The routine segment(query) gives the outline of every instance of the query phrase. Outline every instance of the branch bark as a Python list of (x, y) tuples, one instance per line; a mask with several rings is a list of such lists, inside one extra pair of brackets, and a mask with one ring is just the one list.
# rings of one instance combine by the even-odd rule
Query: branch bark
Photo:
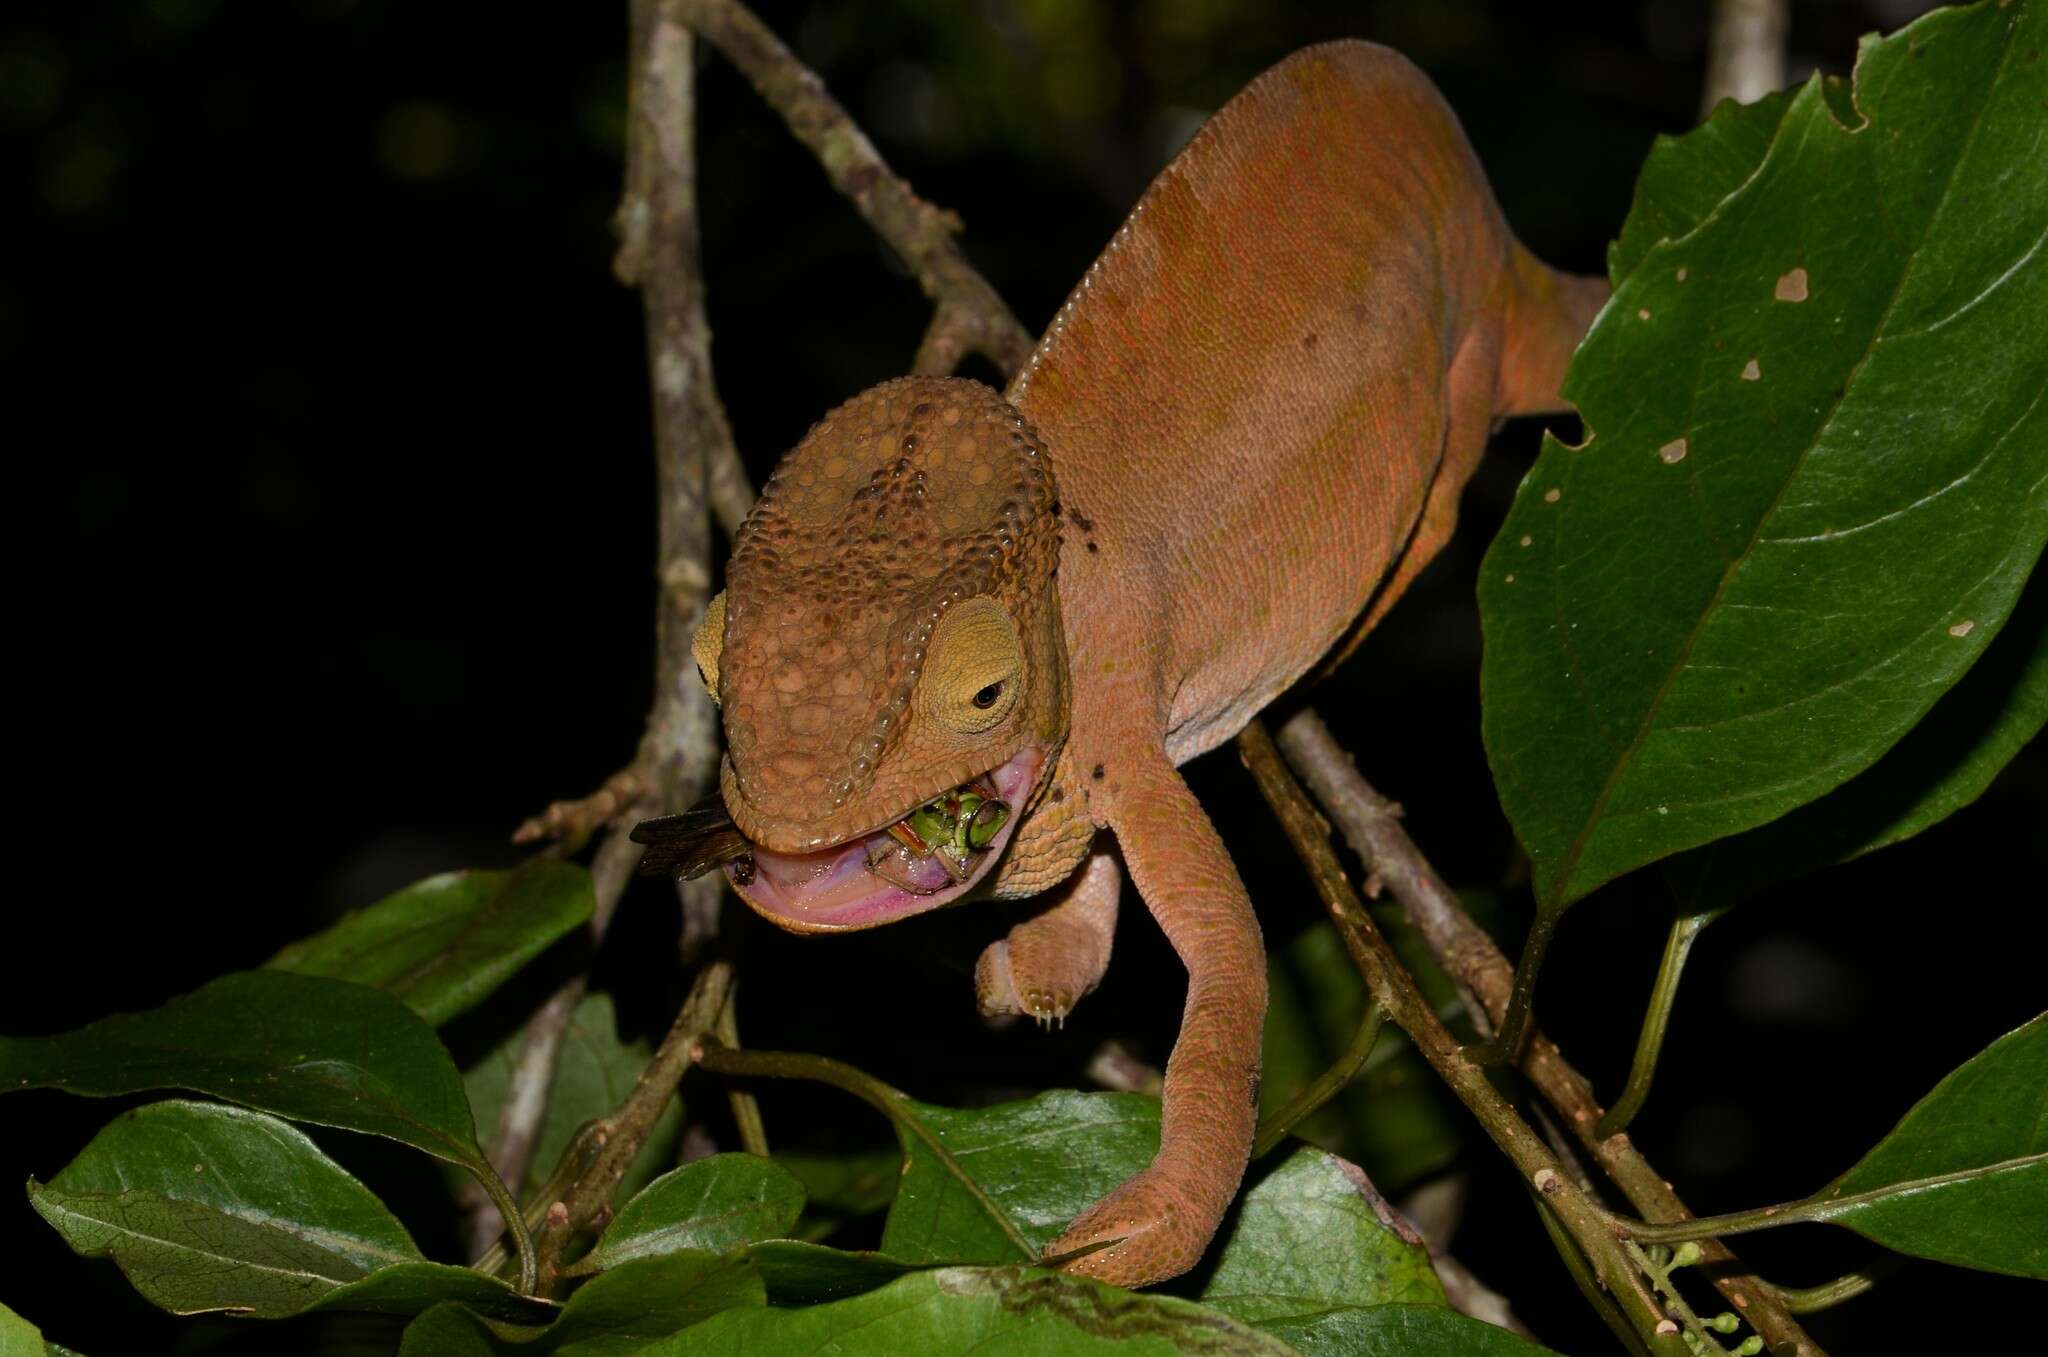
[(1457, 1038), (1445, 1027), (1379, 931), (1346, 876), (1329, 841), (1330, 826), (1311, 804), (1261, 723), (1255, 718), (1238, 737), (1239, 752), (1310, 876), (1370, 993), (1515, 1166), (1588, 1265), (1596, 1283), (1619, 1307), (1645, 1349), (1652, 1353), (1687, 1353), (1687, 1347), (1611, 1229), (1601, 1208), (1573, 1181), (1543, 1141), (1464, 1052)]
[[(559, 834), (577, 842), (603, 824), (619, 822), (600, 847), (592, 869), (599, 906), (591, 922), (592, 941), (599, 942), (644, 850), (626, 837), (626, 826), (647, 812), (682, 809), (698, 800), (715, 777), (719, 754), (718, 716), (697, 675), (690, 644), (705, 612), (711, 580), (711, 488), (722, 483), (726, 512), (743, 515), (752, 498), (712, 376), (697, 223), (694, 133), (694, 55), (692, 34), (654, 0), (633, 0), (626, 183), (616, 222), (620, 243), (613, 272), (642, 293), (653, 404), (659, 532), (655, 694), (634, 763), (591, 797), (556, 804), (521, 828), (518, 838)], [(563, 1034), (586, 985), (581, 977), (566, 983), (529, 1021), (490, 1155), (509, 1183), (523, 1179), (558, 1067)], [(485, 1204), (472, 1211), (471, 1244), (481, 1247), (495, 1236), (496, 1212)]]
[[(1439, 963), (1459, 987), (1474, 1023), (1489, 1032), (1505, 1010), (1514, 980), (1514, 965), (1473, 921), (1400, 824), (1393, 806), (1370, 786), (1312, 708), (1292, 718), (1279, 732), (1278, 746), (1352, 848), (1393, 893)], [(1603, 1112), (1589, 1082), (1564, 1057), (1555, 1044), (1539, 1031), (1531, 1034), (1521, 1067), (1607, 1176), (1647, 1221), (1688, 1220), (1692, 1215), (1678, 1195), (1623, 1134), (1600, 1139), (1594, 1132)], [(1825, 1357), (1770, 1287), (1755, 1276), (1719, 1241), (1703, 1241), (1704, 1268), (1722, 1294), (1761, 1335), (1772, 1352), (1792, 1357)]]
[(1786, 0), (1715, 0), (1710, 31), (1707, 64), (1699, 114), (1703, 120), (1724, 98), (1747, 104), (1783, 87), (1786, 82), (1786, 41), (1788, 21)]

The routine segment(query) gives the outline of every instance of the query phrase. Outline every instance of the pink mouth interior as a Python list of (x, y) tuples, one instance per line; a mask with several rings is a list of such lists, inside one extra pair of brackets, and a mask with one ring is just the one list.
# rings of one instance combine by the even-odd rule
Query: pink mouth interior
[(782, 925), (806, 931), (867, 928), (937, 907), (958, 898), (979, 883), (1003, 853), (1038, 774), (1042, 753), (1027, 747), (987, 776), (1011, 813), (966, 880), (954, 884), (935, 855), (918, 862), (912, 884), (929, 893), (917, 893), (882, 879), (867, 868), (869, 848), (877, 840), (888, 840), (886, 828), (814, 853), (785, 854), (754, 847), (752, 880), (742, 884), (731, 863), (725, 869), (734, 889), (758, 912)]

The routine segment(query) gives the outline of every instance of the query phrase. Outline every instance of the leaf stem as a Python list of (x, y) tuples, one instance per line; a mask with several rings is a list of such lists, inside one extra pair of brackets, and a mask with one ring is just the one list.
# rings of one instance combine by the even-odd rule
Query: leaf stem
[(889, 1119), (899, 1132), (915, 1137), (983, 1208), (1025, 1259), (1038, 1260), (1040, 1251), (961, 1165), (937, 1135), (908, 1109), (906, 1094), (858, 1069), (827, 1057), (810, 1054), (734, 1049), (709, 1036), (696, 1043), (696, 1062), (705, 1069), (734, 1076), (801, 1079), (828, 1084), (860, 1099)]
[(1823, 1311), (1857, 1297), (1872, 1289), (1882, 1280), (1900, 1270), (1907, 1260), (1900, 1255), (1887, 1253), (1861, 1268), (1826, 1282), (1804, 1288), (1776, 1287), (1780, 1301), (1789, 1309), (1801, 1314)]
[(532, 1296), (537, 1293), (539, 1276), (538, 1259), (534, 1240), (513, 1196), (502, 1179), (486, 1163), (475, 1178), (502, 1217), (518, 1255), (519, 1271), (518, 1291), (521, 1295)]
[(1516, 968), (1508, 1003), (1493, 1039), (1472, 1048), (1468, 1053), (1469, 1058), (1479, 1065), (1514, 1065), (1520, 1062), (1528, 1037), (1536, 981), (1563, 909), (1539, 903)]
[(2048, 1166), (2048, 1150), (1987, 1165), (1906, 1180), (1861, 1192), (1838, 1196), (1822, 1194), (1798, 1201), (1727, 1214), (1663, 1223), (1652, 1223), (1615, 1216), (1611, 1218), (1616, 1228), (1643, 1243), (1673, 1243), (1756, 1231), (1787, 1224), (1827, 1222), (1878, 1202), (1904, 1198), (2000, 1174)]
[[(751, 1091), (735, 1087), (728, 1091), (729, 1103), (745, 1152), (767, 1158), (770, 1150), (758, 1100)], [(737, 985), (719, 1016), (715, 1034), (726, 1048), (737, 1050), (740, 1046), (737, 1018)]]
[(1671, 927), (1643, 1021), (1626, 1086), (1622, 1094), (1599, 1121), (1594, 1134), (1604, 1139), (1626, 1130), (1647, 1100), (1660, 1056), (1670, 1014), (1692, 945), (1706, 926), (1726, 911), (1719, 908), (1678, 915)]
[(1378, 1002), (1369, 1000), (1359, 1026), (1346, 1048), (1329, 1067), (1300, 1089), (1257, 1127), (1251, 1154), (1253, 1160), (1261, 1158), (1282, 1142), (1295, 1126), (1305, 1120), (1349, 1084), (1370, 1055), (1385, 1017), (1385, 1010)]

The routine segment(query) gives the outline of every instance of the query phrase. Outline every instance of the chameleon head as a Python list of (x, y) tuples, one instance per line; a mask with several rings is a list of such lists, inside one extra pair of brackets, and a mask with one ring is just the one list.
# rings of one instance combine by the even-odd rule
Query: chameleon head
[(870, 927), (944, 904), (973, 890), (996, 864), (1066, 737), (1067, 662), (1054, 580), (1060, 527), (1052, 469), (1035, 431), (1001, 395), (973, 381), (909, 377), (874, 388), (827, 414), (783, 460), (738, 535), (723, 596), (715, 600), (695, 643), (698, 664), (722, 711), (729, 750), (720, 772), (724, 806), (754, 851), (725, 868), (739, 894), (774, 923), (803, 932)]

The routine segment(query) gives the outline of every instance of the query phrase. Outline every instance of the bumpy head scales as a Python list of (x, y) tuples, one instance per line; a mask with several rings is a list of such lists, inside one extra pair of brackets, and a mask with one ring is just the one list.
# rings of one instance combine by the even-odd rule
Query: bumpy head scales
[(808, 851), (875, 829), (950, 787), (982, 774), (1028, 744), (1056, 742), (1065, 730), (1064, 666), (1053, 577), (1060, 537), (1052, 468), (1033, 428), (1001, 395), (975, 382), (945, 378), (906, 378), (873, 388), (831, 412), (785, 457), (740, 533), (728, 571), (721, 644), (714, 667), (730, 750), (722, 785), (734, 819), (751, 840), (781, 851)]

